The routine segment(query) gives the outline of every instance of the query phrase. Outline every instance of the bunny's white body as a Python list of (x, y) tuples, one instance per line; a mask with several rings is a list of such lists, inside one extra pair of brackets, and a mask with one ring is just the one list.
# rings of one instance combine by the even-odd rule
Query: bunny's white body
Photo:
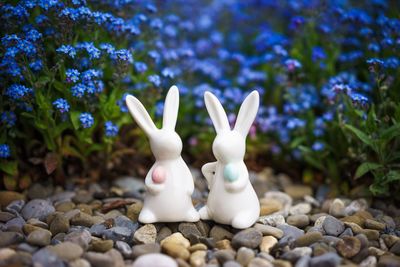
[(143, 207), (139, 215), (139, 221), (143, 223), (168, 222), (177, 222), (181, 221), (194, 222), (199, 220), (199, 215), (193, 206), (191, 198), (194, 188), (193, 177), (188, 167), (180, 155), (182, 150), (182, 141), (175, 131), (175, 127), (178, 113), (179, 99), (179, 92), (176, 86), (172, 86), (167, 95), (164, 107), (163, 122), (163, 126), (160, 130), (155, 126), (147, 112), (139, 100), (132, 96), (127, 96), (126, 101), (129, 110), (135, 120), (148, 136), (150, 141), (150, 146), (156, 161), (149, 171), (145, 179), (145, 184), (147, 190)]
[(216, 162), (208, 163), (202, 167), (203, 174), (207, 180), (210, 191), (206, 205), (199, 212), (202, 219), (206, 220), (211, 219), (219, 223), (229, 224), (236, 228), (241, 229), (247, 228), (253, 225), (259, 217), (260, 211), (260, 205), (256, 194), (249, 180), (249, 176), (247, 168), (243, 160), (245, 152), (245, 140), (248, 132), (256, 116), (258, 110), (259, 100), (258, 91), (253, 91), (244, 101), (240, 109), (234, 129), (231, 130), (227, 116), (222, 106), (216, 97), (207, 91), (205, 94), (205, 101), (207, 109), (217, 132), (217, 136), (213, 143), (213, 153), (217, 160)]

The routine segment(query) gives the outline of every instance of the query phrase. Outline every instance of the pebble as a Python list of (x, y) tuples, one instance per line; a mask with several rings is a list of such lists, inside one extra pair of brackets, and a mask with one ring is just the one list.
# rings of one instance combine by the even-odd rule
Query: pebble
[(126, 216), (132, 220), (133, 221), (137, 221), (138, 219), (138, 217), (143, 206), (143, 203), (141, 202), (136, 202), (132, 204), (127, 208), (127, 211)]
[(69, 266), (72, 267), (91, 267), (90, 263), (87, 260), (83, 259), (79, 259), (69, 262)]
[(217, 242), (216, 243), (216, 248), (221, 249), (219, 250), (226, 249), (233, 249), (231, 245), (231, 244), (230, 240), (224, 239), (225, 240), (221, 240)]
[(16, 254), (15, 250), (8, 248), (3, 248), (1, 249), (0, 250), (0, 262), (3, 261), (7, 260), (7, 259)]
[(46, 246), (50, 244), (51, 238), (52, 235), (50, 231), (42, 229), (38, 229), (30, 233), (27, 238), (27, 242), (32, 245), (41, 246)]
[(105, 253), (106, 252), (113, 248), (114, 244), (113, 240), (112, 240), (93, 239), (90, 245), (90, 250), (97, 252)]
[(282, 230), (284, 233), (284, 235), (279, 241), (280, 244), (285, 244), (294, 242), (295, 240), (304, 234), (304, 231), (296, 227), (290, 225), (284, 224), (283, 225), (279, 225), (278, 228)]
[(139, 257), (146, 254), (159, 253), (161, 252), (161, 248), (159, 244), (155, 243), (151, 244), (147, 244), (137, 245), (133, 246), (132, 251), (132, 257), (135, 258)]
[(368, 219), (366, 219), (364, 223), (364, 226), (367, 228), (376, 230), (383, 231), (385, 230), (386, 226), (385, 224), (374, 220)]
[(261, 243), (263, 236), (260, 231), (254, 228), (249, 228), (239, 232), (233, 236), (231, 244), (235, 248), (245, 247), (254, 248), (258, 247)]
[(281, 206), (280, 210), (282, 210), (280, 213), (285, 216), (287, 216), (290, 208), (292, 205), (293, 200), (292, 199), (289, 195), (283, 192), (275, 191), (270, 191), (266, 193), (265, 192), (264, 197), (261, 201), (265, 202), (263, 203), (268, 203), (269, 201), (272, 203), (277, 201), (280, 202)]
[(77, 259), (81, 257), (84, 251), (83, 250), (80, 246), (71, 242), (63, 242), (65, 243), (61, 243), (54, 246), (48, 247), (49, 250), (56, 255), (61, 259), (67, 261), (71, 261)]
[(317, 242), (321, 240), (323, 236), (322, 235), (320, 232), (309, 232), (305, 234), (301, 236), (300, 236), (294, 241), (294, 245), (297, 247), (301, 247), (308, 246)]
[(65, 233), (69, 231), (70, 225), (69, 220), (64, 216), (60, 214), (59, 214), (55, 216), (50, 225), (50, 229), (49, 229), (53, 235), (55, 235), (59, 233)]
[(26, 223), (24, 219), (20, 217), (15, 217), (7, 222), (4, 226), (6, 231), (21, 232), (22, 232), (23, 227)]
[(322, 255), (311, 258), (310, 263), (310, 267), (335, 267), (339, 265), (341, 261), (341, 259), (337, 254), (332, 252), (329, 252)]
[(222, 267), (242, 267), (242, 265), (235, 261), (228, 261), (224, 263)]
[(77, 225), (81, 226), (90, 227), (95, 224), (98, 224), (104, 221), (104, 219), (98, 216), (92, 216), (80, 211), (71, 218), (70, 223), (73, 225)]
[(171, 229), (165, 226), (163, 227), (158, 231), (156, 239), (156, 242), (160, 243), (161, 241), (172, 234), (172, 233)]
[(49, 267), (65, 267), (65, 265), (62, 259), (60, 259), (57, 255), (46, 248), (43, 248), (33, 254), (32, 259), (34, 266)]
[(114, 241), (120, 241), (131, 242), (132, 232), (129, 228), (125, 227), (116, 226), (109, 229), (104, 230), (102, 233), (102, 234), (106, 239), (110, 239)]
[(255, 252), (251, 249), (244, 247), (240, 247), (242, 248), (239, 248), (236, 255), (236, 259), (241, 265), (246, 266), (250, 263), (250, 262), (255, 256)]
[(345, 206), (344, 202), (340, 199), (336, 198), (337, 199), (334, 199), (329, 208), (329, 214), (335, 217), (342, 217), (346, 216), (345, 210)]
[(291, 197), (295, 199), (300, 199), (304, 197), (305, 196), (311, 196), (313, 192), (311, 187), (306, 185), (289, 185), (285, 187), (284, 186), (284, 191)]
[(155, 226), (152, 224), (146, 224), (138, 229), (134, 234), (133, 239), (135, 243), (140, 244), (146, 244), (155, 243), (157, 235), (157, 231)]
[(260, 247), (260, 251), (270, 253), (270, 251), (278, 242), (278, 241), (275, 237), (271, 236), (266, 236), (262, 237), (262, 240), (259, 246)]
[(350, 258), (354, 256), (360, 252), (361, 247), (361, 243), (359, 239), (355, 237), (347, 236), (346, 236), (339, 240), (336, 245), (336, 248), (340, 255), (341, 255), (346, 258)]
[(165, 255), (158, 253), (151, 253), (153, 254), (149, 254), (143, 255), (136, 259), (132, 267), (150, 267), (148, 266), (157, 267), (178, 267), (178, 265), (174, 259), (166, 255)]
[(283, 204), (279, 201), (274, 199), (261, 199), (260, 201), (261, 205), (260, 210), (260, 215), (263, 216), (272, 214), (279, 211), (283, 208)]
[(291, 207), (290, 206), (289, 213), (290, 215), (294, 215), (307, 214), (311, 212), (311, 204), (307, 203), (300, 203), (295, 205)]
[(207, 252), (202, 250), (198, 250), (191, 254), (190, 257), (189, 261), (191, 266), (194, 267), (201, 267), (205, 265), (206, 261), (206, 256)]
[(246, 266), (249, 267), (273, 267), (273, 264), (267, 260), (260, 258), (255, 258)]
[(377, 258), (374, 256), (369, 256), (366, 258), (361, 262), (360, 262), (359, 266), (362, 267), (372, 267), (377, 265)]
[(179, 244), (171, 242), (164, 242), (161, 247), (163, 252), (175, 258), (180, 258), (184, 260), (188, 260), (190, 256), (190, 252), (186, 248)]
[(213, 237), (215, 241), (219, 241), (224, 239), (228, 239), (231, 240), (233, 236), (233, 234), (224, 228), (220, 226), (216, 225), (212, 227), (209, 233), (209, 234), (212, 239)]
[(83, 248), (85, 250), (87, 250), (89, 246), (90, 240), (91, 242), (92, 237), (89, 232), (90, 231), (83, 229), (85, 230), (77, 230), (69, 233), (65, 236), (64, 241), (69, 241), (73, 243), (77, 244)]
[(131, 246), (127, 243), (123, 241), (116, 241), (115, 246), (121, 253), (125, 258), (130, 258), (132, 254), (132, 250)]
[(180, 245), (185, 248), (189, 248), (190, 247), (190, 243), (189, 240), (184, 237), (181, 233), (177, 232), (167, 237), (160, 242), (161, 245), (168, 242), (169, 243), (175, 243), (179, 245)]
[(93, 195), (91, 193), (86, 190), (79, 190), (75, 195), (74, 197), (73, 195), (72, 201), (75, 203), (81, 203), (86, 204), (93, 200)]
[(274, 227), (267, 225), (256, 223), (254, 226), (254, 228), (258, 230), (264, 235), (270, 235), (275, 237), (279, 239), (283, 236), (283, 231), (275, 227)]
[(296, 215), (291, 215), (286, 218), (287, 223), (294, 226), (301, 228), (303, 228), (308, 225), (310, 224), (309, 216), (304, 214), (298, 214)]
[(283, 216), (279, 214), (272, 214), (274, 215), (260, 216), (258, 221), (263, 224), (265, 225), (269, 225), (275, 227), (282, 224), (285, 224), (285, 220), (284, 216)]
[(10, 212), (14, 214), (18, 214), (21, 211), (25, 204), (25, 200), (21, 199), (17, 200), (12, 201), (9, 205), (8, 203), (7, 207), (5, 209), (5, 210)]
[(290, 250), (284, 253), (281, 257), (283, 259), (289, 261), (293, 263), (297, 262), (299, 258), (306, 256), (310, 256), (312, 253), (312, 248), (308, 247), (297, 247), (292, 250)]
[(327, 216), (324, 221), (322, 225), (323, 228), (326, 234), (334, 236), (337, 236), (341, 234), (345, 229), (344, 223), (332, 216)]
[(55, 208), (46, 200), (40, 199), (33, 199), (26, 204), (21, 211), (21, 214), (25, 220), (30, 220), (28, 219), (35, 218), (44, 221), (48, 215), (54, 212), (55, 212)]
[(113, 259), (106, 254), (95, 252), (87, 252), (82, 256), (94, 267), (115, 267), (115, 265)]
[(379, 258), (378, 266), (381, 267), (395, 267), (400, 266), (400, 257), (391, 255), (384, 255)]
[(15, 218), (16, 215), (12, 213), (8, 212), (0, 211), (0, 222), (6, 222), (14, 218)]
[(234, 251), (230, 249), (222, 249), (217, 251), (213, 254), (216, 259), (217, 259), (220, 264), (223, 264), (228, 261), (233, 261), (235, 258), (235, 251)]
[(179, 232), (180, 232), (187, 238), (188, 238), (192, 235), (197, 236), (201, 236), (201, 235), (200, 231), (199, 231), (194, 223), (184, 222), (182, 223), (180, 223), (178, 227)]
[(366, 210), (368, 207), (368, 202), (365, 200), (367, 199), (356, 199), (358, 200), (353, 200), (350, 204), (346, 206), (345, 211), (346, 215), (352, 215), (356, 213), (357, 212)]
[(400, 255), (400, 240), (396, 241), (392, 246), (391, 245), (390, 252), (395, 254), (397, 255)]
[(12, 202), (16, 200), (24, 200), (25, 198), (25, 196), (24, 195), (17, 192), (11, 191), (0, 191), (0, 205), (1, 207), (5, 207), (9, 205)]
[(295, 267), (308, 267), (309, 265), (309, 261), (310, 263), (311, 257), (309, 256), (304, 256), (302, 257), (296, 262)]
[(206, 245), (201, 243), (196, 243), (198, 244), (191, 245), (188, 249), (190, 253), (191, 251), (191, 253), (199, 250), (207, 250), (207, 246)]
[(55, 205), (55, 207), (56, 211), (63, 212), (67, 212), (75, 208), (76, 204), (70, 201), (64, 201), (66, 202), (62, 202)]

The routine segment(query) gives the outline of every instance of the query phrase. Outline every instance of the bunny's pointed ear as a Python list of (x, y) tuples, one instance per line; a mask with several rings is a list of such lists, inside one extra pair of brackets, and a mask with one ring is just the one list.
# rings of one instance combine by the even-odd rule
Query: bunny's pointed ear
[(230, 127), (228, 119), (224, 109), (223, 108), (220, 102), (215, 95), (207, 91), (206, 91), (204, 95), (205, 104), (208, 112), (214, 125), (216, 132), (218, 133), (224, 130), (230, 130)]
[(246, 137), (256, 117), (259, 105), (259, 93), (255, 90), (249, 94), (244, 101), (241, 106), (238, 115), (235, 125), (234, 130), (238, 131), (245, 137)]
[(177, 87), (176, 86), (172, 86), (168, 91), (164, 105), (163, 118), (163, 128), (174, 130), (176, 125), (178, 113), (179, 105), (179, 91)]
[(149, 137), (157, 128), (153, 122), (151, 118), (145, 108), (139, 100), (135, 97), (129, 94), (126, 98), (126, 104), (131, 114), (137, 123), (143, 130)]

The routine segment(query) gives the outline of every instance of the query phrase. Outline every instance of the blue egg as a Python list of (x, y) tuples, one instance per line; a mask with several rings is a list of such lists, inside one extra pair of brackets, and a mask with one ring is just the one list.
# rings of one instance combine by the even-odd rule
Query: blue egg
[(224, 168), (224, 173), (223, 171), (225, 181), (232, 182), (236, 181), (239, 177), (239, 172), (236, 167), (235, 164), (231, 163), (228, 163)]

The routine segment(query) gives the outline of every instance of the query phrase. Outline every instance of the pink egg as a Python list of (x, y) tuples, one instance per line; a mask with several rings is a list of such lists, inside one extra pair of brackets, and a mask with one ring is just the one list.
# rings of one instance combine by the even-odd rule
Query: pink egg
[(153, 171), (152, 175), (152, 179), (154, 183), (159, 184), (164, 183), (166, 179), (166, 171), (163, 167), (159, 166), (157, 166)]

